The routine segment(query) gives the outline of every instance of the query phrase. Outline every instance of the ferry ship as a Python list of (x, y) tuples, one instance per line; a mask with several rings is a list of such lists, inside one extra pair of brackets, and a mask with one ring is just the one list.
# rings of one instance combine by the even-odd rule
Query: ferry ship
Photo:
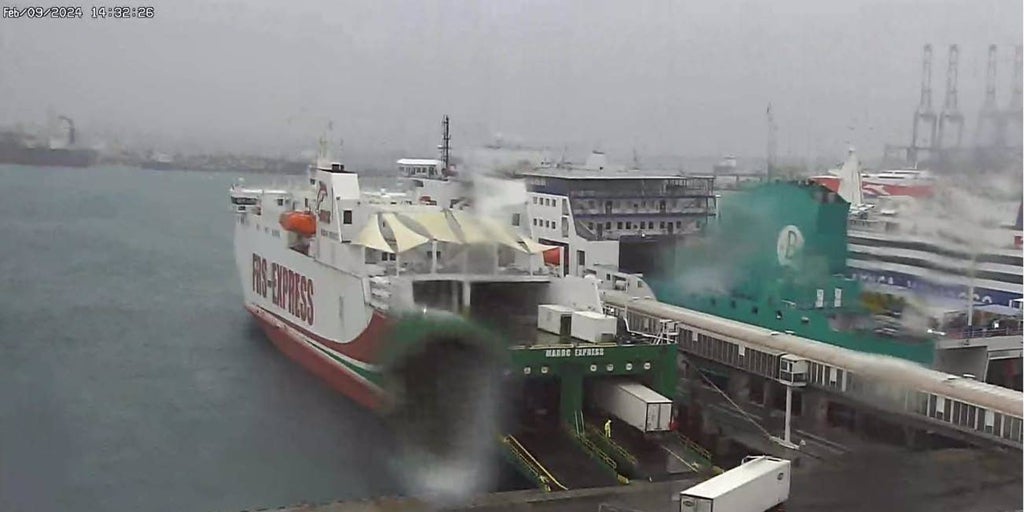
[[(629, 169), (611, 164), (604, 153), (593, 151), (581, 166), (564, 161), (554, 162), (538, 151), (532, 153), (540, 156), (532, 164), (521, 150), (504, 159), (496, 155), (502, 148), (491, 148), (486, 158), (477, 154), (473, 160), (479, 162), (521, 162), (510, 173), (503, 167), (475, 168), (469, 173), (458, 174), (444, 153), (437, 159), (409, 158), (397, 160), (398, 173), (406, 191), (414, 201), (449, 206), (471, 201), (473, 197), (498, 194), (497, 187), (506, 177), (521, 181), (525, 189), (526, 206), (516, 213), (515, 225), (520, 225), (534, 240), (547, 245), (564, 248), (564, 258), (558, 260), (564, 274), (582, 276), (587, 268), (596, 265), (627, 273), (641, 275), (662, 271), (685, 241), (700, 232), (715, 216), (717, 195), (714, 190), (714, 177)], [(445, 134), (449, 128), (445, 118)]]
[[(276, 347), (345, 395), (383, 416), (397, 437), (395, 469), (411, 492), (456, 499), (488, 488), (491, 448), (498, 448), (525, 477), (547, 490), (615, 484), (636, 476), (635, 460), (596, 449), (594, 433), (605, 418), (592, 386), (639, 386), (658, 399), (655, 430), (669, 432), (675, 420), (676, 352), (668, 337), (630, 337), (615, 317), (604, 315), (597, 279), (566, 274), (561, 264), (565, 248), (538, 243), (524, 229), (526, 195), (506, 204), (480, 196), (446, 205), (407, 194), (361, 191), (359, 174), (321, 153), (306, 180), (283, 187), (232, 186), (229, 199), (235, 212), (234, 251), (245, 307)], [(407, 161), (403, 164), (429, 174), (431, 162)], [(668, 471), (666, 451), (646, 450), (662, 458), (661, 470)]]

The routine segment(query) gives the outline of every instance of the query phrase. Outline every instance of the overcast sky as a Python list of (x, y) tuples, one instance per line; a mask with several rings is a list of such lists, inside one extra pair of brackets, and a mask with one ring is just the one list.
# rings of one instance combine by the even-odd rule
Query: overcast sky
[(86, 19), (70, 21), (0, 19), (0, 124), (43, 120), (48, 106), (75, 119), (84, 134), (163, 140), (169, 147), (203, 142), (209, 148), (260, 150), (301, 147), (331, 118), (346, 147), (370, 151), (395, 149), (428, 154), (437, 141), (441, 114), (453, 116), (455, 138), (464, 145), (486, 142), (499, 132), (509, 139), (586, 151), (593, 147), (626, 154), (635, 146), (642, 153), (763, 155), (765, 151), (765, 109), (770, 100), (778, 123), (779, 155), (842, 155), (848, 140), (866, 153), (880, 153), (883, 142), (908, 143), (912, 113), (918, 101), (922, 44), (935, 45), (933, 83), (935, 108), (942, 107), (948, 44), (960, 44), (960, 105), (966, 115), (969, 139), (982, 95), (987, 44), (999, 44), (999, 101), (1008, 100), (1012, 46), (1021, 40), (1022, 9), (1020, 0), (806, 0), (778, 1), (508, 0), (496, 1), (440, 0), (289, 1), (155, 0), (155, 20), (92, 20), (86, 3)]

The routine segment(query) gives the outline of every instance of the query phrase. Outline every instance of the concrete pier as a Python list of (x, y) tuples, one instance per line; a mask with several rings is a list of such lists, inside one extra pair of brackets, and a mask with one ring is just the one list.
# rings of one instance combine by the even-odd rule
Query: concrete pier
[[(1022, 500), (1022, 478), (1019, 457), (967, 449), (957, 449), (910, 453), (896, 447), (881, 448), (848, 455), (833, 464), (794, 468), (791, 497), (785, 508), (790, 512), (899, 510), (905, 512), (921, 512), (939, 510), (970, 510), (974, 512), (1001, 512), (1020, 509)], [(451, 511), (480, 512), (538, 511), (597, 512), (602, 504), (640, 512), (673, 512), (678, 510), (678, 493), (697, 482), (693, 479), (651, 483), (637, 481), (627, 486), (548, 493), (525, 491), (494, 493), (480, 497)], [(268, 510), (279, 512), (372, 512), (437, 511), (437, 507), (409, 498), (384, 498), (372, 500), (296, 506)]]
[[(1020, 509), (1022, 479), (1019, 457), (962, 449), (910, 454), (895, 447), (850, 455), (835, 465), (794, 468), (792, 496), (784, 508), (790, 512), (899, 510), (905, 512), (930, 512), (936, 510), (970, 510), (976, 512), (1001, 512)], [(574, 490), (547, 494), (531, 490), (482, 496), (463, 506), (446, 510), (471, 512), (543, 511), (598, 512), (602, 505), (640, 512), (667, 512), (679, 510), (678, 494), (698, 480), (688, 479), (657, 482), (635, 482), (628, 485)], [(439, 510), (414, 499), (390, 498), (384, 499), (299, 506), (259, 510), (281, 512), (381, 512), (434, 511)]]

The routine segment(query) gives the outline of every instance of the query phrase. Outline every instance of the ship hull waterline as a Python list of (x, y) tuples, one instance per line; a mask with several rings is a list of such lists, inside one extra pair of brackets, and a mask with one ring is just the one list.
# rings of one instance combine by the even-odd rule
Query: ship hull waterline
[(345, 344), (339, 344), (316, 335), (258, 306), (249, 304), (246, 308), (264, 333), (279, 351), (321, 379), (333, 389), (343, 394), (362, 406), (373, 411), (380, 411), (386, 394), (378, 385), (344, 360), (340, 355), (350, 358), (375, 352), (389, 329), (388, 320), (383, 314), (375, 313), (366, 329), (354, 340)]

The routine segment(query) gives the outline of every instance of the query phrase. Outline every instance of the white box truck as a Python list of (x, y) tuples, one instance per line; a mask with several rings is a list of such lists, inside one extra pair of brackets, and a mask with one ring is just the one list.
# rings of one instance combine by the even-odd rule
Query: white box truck
[(632, 426), (644, 432), (662, 432), (669, 431), (672, 417), (672, 401), (656, 392), (638, 383), (626, 380), (596, 380), (592, 385), (590, 398), (591, 404), (605, 411)]
[(561, 305), (543, 304), (538, 306), (538, 329), (552, 334), (569, 336), (571, 334), (570, 325), (573, 309)]
[(617, 318), (599, 313), (588, 311), (576, 311), (572, 313), (571, 322), (571, 337), (590, 342), (614, 342), (617, 329)]
[(680, 512), (765, 512), (787, 501), (790, 490), (791, 464), (788, 460), (763, 455), (746, 457), (741, 465), (684, 491), (680, 492)]

